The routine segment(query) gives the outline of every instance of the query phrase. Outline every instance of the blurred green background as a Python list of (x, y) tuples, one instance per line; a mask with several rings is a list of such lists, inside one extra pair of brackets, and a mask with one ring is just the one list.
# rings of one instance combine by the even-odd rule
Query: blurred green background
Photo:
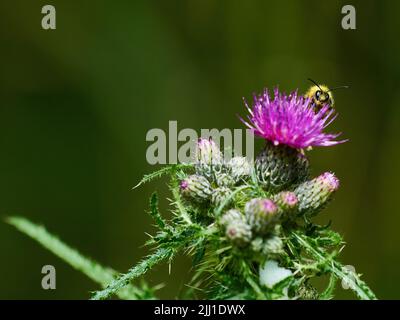
[[(343, 30), (341, 8), (349, 1), (216, 1), (206, 0), (174, 1), (72, 1), (1, 0), (0, 5), (0, 169), (0, 212), (2, 216), (18, 214), (45, 225), (69, 244), (102, 263), (124, 272), (148, 252), (141, 246), (147, 238), (144, 232), (152, 232), (151, 220), (145, 213), (149, 195), (156, 189), (166, 196), (165, 179), (132, 191), (131, 187), (146, 173), (155, 169), (147, 164), (145, 135), (150, 128), (168, 129), (168, 120), (178, 120), (178, 128), (243, 128), (235, 114), (245, 113), (241, 98), (278, 84), (284, 90), (307, 90), (309, 77), (332, 86), (348, 84), (352, 89), (336, 92), (336, 106), (340, 114), (331, 131), (342, 131), (351, 142), (331, 148), (318, 148), (310, 153), (314, 175), (330, 169), (340, 177), (342, 185), (335, 199), (318, 220), (325, 223), (332, 219), (334, 229), (342, 233), (348, 243), (342, 255), (342, 261), (355, 267), (380, 298), (400, 298), (400, 248), (398, 182), (400, 178), (399, 154), (400, 84), (400, 1), (350, 1), (357, 9), (357, 30)], [(0, 223), (0, 299), (86, 299), (97, 286), (34, 242), (4, 223)], [(189, 275), (190, 261), (180, 257), (172, 266), (171, 276), (166, 265), (158, 266), (147, 278), (151, 284), (166, 283), (159, 296), (174, 299), (182, 289)], [(49, 32), (41, 29), (41, 7), (46, 4), (55, 5), (57, 12), (57, 29)], [(55, 265), (57, 272), (57, 290), (41, 290), (41, 267), (46, 264)], [(350, 292), (338, 289), (336, 298), (354, 298)], [(168, 203), (164, 200), (161, 207), (166, 212)]]

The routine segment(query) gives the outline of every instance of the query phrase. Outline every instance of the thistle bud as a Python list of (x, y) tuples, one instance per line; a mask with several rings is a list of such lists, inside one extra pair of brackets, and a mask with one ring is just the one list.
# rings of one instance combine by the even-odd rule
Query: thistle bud
[(269, 199), (258, 199), (253, 199), (246, 203), (245, 208), (245, 213), (247, 220), (251, 227), (254, 232), (258, 234), (265, 234), (272, 230), (279, 218), (278, 209), (277, 205), (273, 201)]
[(222, 167), (223, 157), (221, 152), (219, 148), (215, 142), (211, 138), (209, 139), (200, 138), (198, 141), (196, 146), (195, 157), (196, 172), (201, 175), (203, 175), (209, 178), (212, 177), (215, 172), (220, 172)]
[(284, 145), (275, 146), (268, 142), (265, 148), (257, 157), (255, 163), (256, 174), (259, 181), (267, 190), (277, 192), (293, 184), (303, 182), (308, 177), (309, 171), (309, 164), (307, 159), (304, 154), (297, 150)]
[(273, 199), (279, 208), (281, 212), (290, 212), (295, 210), (298, 206), (298, 199), (295, 193), (287, 191), (283, 191), (275, 195)]
[(234, 220), (233, 220), (227, 225), (226, 230), (226, 237), (235, 245), (239, 247), (243, 247), (249, 244), (251, 240), (252, 236), (251, 227), (242, 219), (236, 219)]
[(262, 251), (264, 243), (263, 238), (261, 237), (257, 237), (251, 241), (251, 247), (252, 251), (257, 252), (258, 252)]
[(266, 255), (275, 255), (279, 254), (283, 252), (283, 242), (280, 237), (274, 235), (265, 241), (263, 248), (263, 253)]
[(231, 176), (234, 180), (236, 182), (240, 181), (241, 179), (245, 179), (249, 177), (251, 174), (251, 165), (245, 157), (233, 157), (227, 164), (227, 166)]
[(224, 203), (230, 196), (232, 193), (232, 192), (229, 188), (225, 187), (220, 187), (213, 190), (212, 195), (212, 203), (217, 207), (218, 207)]
[(210, 199), (212, 193), (212, 189), (210, 184), (206, 178), (202, 176), (196, 175), (190, 175), (185, 179), (181, 181), (180, 186), (180, 190), (183, 196), (190, 198), (197, 201), (205, 201)]
[(235, 180), (229, 175), (225, 173), (221, 173), (216, 175), (216, 181), (219, 186), (230, 187), (234, 185), (235, 184)]
[(231, 209), (222, 215), (222, 216), (219, 221), (220, 225), (225, 226), (225, 227), (231, 223), (232, 221), (239, 220), (243, 220), (244, 222), (244, 217), (240, 211), (235, 209)]
[(319, 211), (328, 203), (331, 198), (333, 194), (339, 187), (339, 181), (334, 174), (329, 172), (325, 172), (316, 178), (305, 182), (300, 185), (296, 188), (294, 192), (297, 196), (299, 201), (299, 212), (304, 214), (311, 215), (315, 215)]

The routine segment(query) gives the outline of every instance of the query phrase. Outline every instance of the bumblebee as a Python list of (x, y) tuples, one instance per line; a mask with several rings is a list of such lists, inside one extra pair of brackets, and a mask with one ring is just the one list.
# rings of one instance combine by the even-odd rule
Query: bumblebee
[(311, 99), (311, 104), (314, 106), (315, 110), (319, 111), (323, 106), (327, 105), (331, 108), (333, 108), (334, 104), (334, 100), (332, 92), (334, 90), (344, 88), (348, 88), (348, 86), (344, 86), (336, 87), (330, 90), (327, 86), (318, 84), (314, 80), (310, 79), (307, 79), (310, 81), (315, 85), (311, 86), (304, 96)]

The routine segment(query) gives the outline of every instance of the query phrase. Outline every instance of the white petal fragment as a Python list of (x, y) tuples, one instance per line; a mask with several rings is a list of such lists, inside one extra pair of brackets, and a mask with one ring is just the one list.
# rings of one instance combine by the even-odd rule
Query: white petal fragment
[(292, 275), (292, 271), (282, 267), (279, 267), (277, 262), (273, 260), (270, 260), (265, 263), (263, 267), (260, 268), (259, 276), (260, 278), (260, 284), (265, 286), (269, 288), (272, 288), (278, 283)]

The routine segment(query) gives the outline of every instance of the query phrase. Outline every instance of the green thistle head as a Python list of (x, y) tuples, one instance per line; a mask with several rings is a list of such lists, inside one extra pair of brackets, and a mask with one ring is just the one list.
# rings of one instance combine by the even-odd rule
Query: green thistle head
[(266, 190), (274, 192), (280, 191), (296, 183), (304, 181), (308, 177), (309, 167), (308, 161), (304, 154), (296, 149), (283, 145), (274, 146), (271, 142), (267, 142), (265, 148), (257, 157), (255, 161), (255, 169), (259, 182), (264, 186)]
[(219, 224), (226, 227), (227, 225), (233, 221), (238, 220), (243, 220), (244, 222), (244, 217), (240, 211), (236, 209), (231, 209), (229, 210), (223, 214), (219, 220)]
[(180, 191), (183, 196), (190, 199), (201, 202), (206, 201), (210, 199), (212, 193), (212, 189), (210, 184), (208, 180), (204, 177), (199, 175), (190, 175), (185, 179), (180, 182)]
[(205, 176), (208, 178), (213, 178), (215, 174), (221, 172), (223, 161), (223, 156), (217, 144), (210, 138), (208, 139), (200, 138), (197, 143), (195, 151), (195, 160), (196, 172), (201, 175)]
[(251, 175), (252, 167), (251, 163), (244, 157), (233, 157), (227, 164), (227, 168), (230, 175), (235, 182), (239, 182), (240, 180), (244, 180), (248, 179)]
[(253, 231), (257, 234), (265, 234), (272, 230), (274, 226), (278, 221), (279, 217), (279, 211), (277, 206), (271, 199), (265, 199), (257, 198), (253, 199), (246, 203), (245, 208), (245, 213), (247, 220), (251, 227)]
[(226, 231), (225, 233), (227, 238), (235, 245), (239, 247), (243, 247), (247, 246), (250, 242), (252, 237), (252, 233), (251, 228), (243, 219), (233, 219), (226, 227)]
[(214, 189), (211, 196), (212, 202), (217, 208), (222, 205), (226, 200), (227, 202), (230, 196), (231, 196), (232, 192), (228, 187), (221, 187)]
[(334, 174), (329, 172), (325, 172), (316, 178), (305, 182), (301, 184), (296, 188), (294, 192), (297, 196), (299, 201), (299, 212), (308, 215), (314, 215), (320, 211), (331, 199), (333, 194), (338, 190), (339, 186), (339, 180)]

